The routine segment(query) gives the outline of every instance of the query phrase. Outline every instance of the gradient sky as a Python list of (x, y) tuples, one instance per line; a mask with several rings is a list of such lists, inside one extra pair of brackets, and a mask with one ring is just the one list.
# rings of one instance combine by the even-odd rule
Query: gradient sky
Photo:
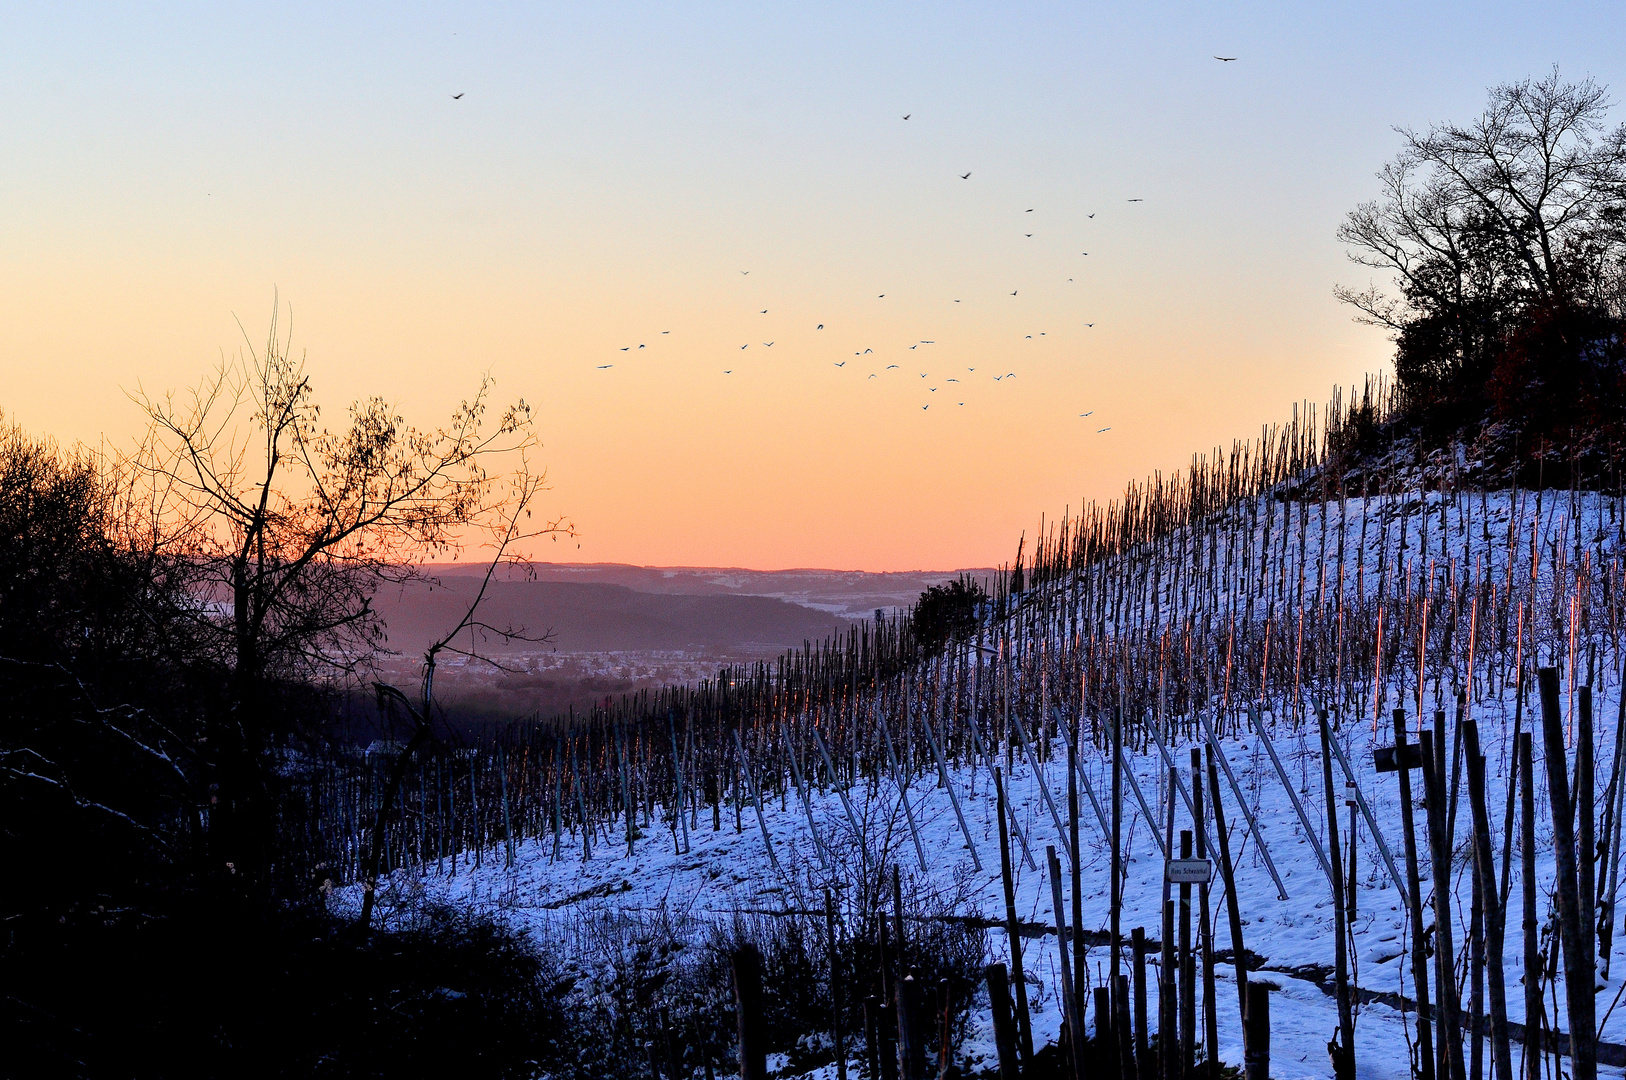
[(1620, 4), (1408, 4), (632, 5), (6, 5), (0, 22), (0, 409), (31, 431), (128, 446), (140, 424), (126, 391), (186, 388), (242, 340), (236, 319), (260, 342), (278, 289), (326, 404), (380, 392), (418, 423), (434, 423), (489, 370), (503, 395), (536, 405), (553, 489), (543, 510), (575, 519), (581, 545), (542, 545), (539, 558), (749, 567), (948, 568), (1008, 561), (1023, 529), (1237, 437), (1383, 367), (1391, 346), (1331, 299), (1334, 283), (1367, 284), (1332, 235), (1399, 146), (1391, 127), (1475, 116), (1489, 85), (1559, 68), (1626, 92)]

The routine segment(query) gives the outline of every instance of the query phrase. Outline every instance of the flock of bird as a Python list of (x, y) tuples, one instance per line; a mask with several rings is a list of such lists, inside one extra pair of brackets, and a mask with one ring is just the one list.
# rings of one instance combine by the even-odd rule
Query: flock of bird
[[(887, 372), (900, 369), (900, 365), (893, 363), (868, 374), (865, 381), (877, 379)], [(921, 339), (906, 347), (911, 351), (936, 344), (935, 339)], [(1016, 371), (1008, 371), (1002, 374), (991, 374), (992, 380), (997, 383), (1018, 377)], [(618, 347), (620, 352), (629, 353), (644, 350), (648, 347), (646, 343)], [(965, 385), (965, 381), (958, 376), (941, 378), (944, 389), (949, 384)], [(874, 355), (873, 347), (854, 351), (855, 358)], [(614, 362), (596, 365), (596, 369), (602, 371), (612, 370), (615, 366)], [(834, 368), (841, 369), (847, 368), (849, 360), (832, 361)], [(720, 369), (723, 376), (732, 376), (737, 369), (731, 367)], [(963, 181), (969, 181), (973, 175), (972, 171), (956, 174)], [(1103, 434), (1112, 430), (1111, 425), (1097, 428), (1096, 434)], [(825, 331), (825, 323), (819, 322), (814, 327), (814, 333)], [(760, 348), (773, 348), (775, 341), (760, 342)], [(1095, 409), (1078, 414), (1081, 419), (1093, 416)], [(965, 375), (975, 375), (977, 367), (966, 367)], [(754, 343), (746, 342), (739, 346), (740, 351), (748, 350)], [(1145, 202), (1143, 198), (1133, 197), (1125, 200), (1130, 203)], [(755, 309), (758, 315), (768, 315), (771, 309)], [(940, 386), (927, 386), (927, 391), (934, 394), (939, 390)], [(919, 372), (919, 378), (925, 380), (930, 378), (930, 372)], [(932, 401), (921, 405), (921, 411), (929, 411)], [(965, 407), (966, 401), (955, 401), (955, 407)], [(1021, 292), (1018, 288), (1008, 294), (1015, 298)], [(749, 276), (751, 270), (739, 270), (741, 276)], [(1037, 336), (1042, 339), (1048, 336), (1048, 332), (1040, 331)], [(1034, 340), (1035, 334), (1026, 334), (1023, 340)], [(1028, 214), (1034, 213), (1036, 208), (1028, 208), (1023, 213)], [(879, 300), (885, 299), (887, 294), (881, 293), (875, 297)], [(1087, 219), (1093, 220), (1097, 215), (1093, 212), (1087, 215)], [(1095, 322), (1082, 324), (1087, 328), (1094, 328)], [(902, 114), (902, 120), (909, 120), (912, 114)], [(1034, 234), (1026, 231), (1023, 237), (1032, 238)], [(661, 335), (669, 335), (672, 331), (666, 330)], [(1085, 251), (1080, 254), (1087, 257), (1089, 253)], [(961, 303), (957, 297), (953, 302)]]
[[(962, 387), (967, 383), (957, 374), (952, 377), (942, 377), (939, 381), (941, 385), (930, 385), (925, 388), (930, 393), (935, 393), (951, 384)], [(865, 381), (881, 378), (887, 372), (901, 369), (901, 364), (891, 363), (867, 374)], [(984, 374), (998, 384), (1017, 377), (1017, 371), (1008, 371), (1002, 374)], [(634, 353), (648, 349), (647, 343), (618, 347), (621, 353)], [(936, 344), (935, 340), (921, 339), (906, 347), (911, 351)], [(853, 357), (875, 356), (874, 347), (854, 351)], [(836, 369), (845, 369), (851, 361), (844, 359), (831, 362)], [(596, 370), (607, 371), (614, 369), (615, 363), (596, 364)], [(955, 173), (961, 181), (970, 181), (975, 172)], [(1236, 57), (1214, 56), (1215, 60), (1227, 63), (1234, 61)], [(1094, 415), (1095, 409), (1077, 414), (1080, 419), (1086, 419)], [(825, 331), (825, 322), (815, 324), (813, 333)], [(732, 376), (737, 368), (720, 369), (723, 376)], [(776, 341), (759, 342), (759, 348), (772, 348)], [(1113, 429), (1110, 425), (1097, 428), (1096, 434), (1103, 434)], [(755, 343), (747, 341), (739, 346), (739, 351), (748, 350)], [(978, 369), (974, 367), (966, 367), (964, 374), (973, 377)], [(1140, 203), (1146, 201), (1140, 197), (1126, 198), (1126, 203)], [(919, 372), (920, 380), (930, 380), (930, 372)], [(928, 411), (933, 403), (929, 401), (921, 405), (922, 411)], [(755, 309), (759, 315), (768, 315), (770, 309)], [(910, 121), (912, 112), (901, 116), (902, 121)], [(966, 401), (955, 401), (955, 407), (965, 407)], [(1018, 297), (1020, 289), (1009, 292), (1010, 297)], [(1034, 232), (1023, 232), (1024, 238), (1033, 238)], [(1083, 324), (1086, 329), (1095, 327), (1094, 321)], [(1048, 337), (1048, 332), (1039, 331), (1037, 338)], [(741, 276), (749, 276), (750, 270), (739, 270)], [(1026, 334), (1024, 340), (1034, 340), (1035, 334)], [(1033, 214), (1036, 208), (1028, 208), (1022, 213)], [(1094, 220), (1096, 213), (1087, 214), (1087, 219)], [(883, 301), (887, 294), (881, 293), (876, 298)], [(463, 94), (452, 95), (453, 100), (462, 98)], [(661, 335), (669, 335), (672, 331), (666, 330)], [(1090, 252), (1084, 251), (1081, 256), (1087, 257)], [(961, 303), (957, 297), (953, 302)]]
[[(935, 393), (951, 384), (963, 387), (968, 382), (957, 375), (941, 378), (942, 386), (926, 386), (927, 393)], [(892, 363), (867, 374), (865, 381), (874, 380), (888, 372), (901, 369), (901, 365)], [(1017, 371), (1008, 371), (1002, 374), (987, 375), (997, 384), (1017, 377)], [(921, 339), (905, 347), (911, 351), (936, 344), (936, 339)], [(624, 353), (634, 353), (648, 348), (647, 342), (635, 345), (619, 346), (618, 351)], [(776, 341), (763, 341), (759, 343), (746, 342), (739, 345), (739, 351), (749, 350), (754, 343), (764, 349), (773, 347)], [(854, 351), (853, 357), (875, 356), (874, 347)], [(845, 369), (851, 361), (845, 359), (831, 362), (836, 369)], [(596, 364), (596, 369), (602, 371), (614, 370), (615, 363)], [(732, 376), (738, 368), (729, 367), (720, 369), (722, 376)], [(820, 322), (813, 327), (813, 333), (825, 331), (826, 323)], [(967, 366), (964, 375), (976, 375), (977, 366)], [(1103, 434), (1112, 430), (1111, 425), (1097, 428), (1096, 434)], [(1093, 416), (1095, 409), (1078, 414), (1081, 419)], [(918, 372), (919, 379), (926, 380), (931, 377), (930, 372)], [(972, 172), (957, 174), (961, 180), (970, 180)], [(758, 315), (768, 315), (771, 309), (754, 309)], [(922, 411), (929, 411), (933, 402), (920, 405)], [(955, 400), (954, 407), (965, 407), (966, 401)], [(1048, 338), (1048, 331), (1039, 331), (1037, 338)], [(1131, 203), (1145, 202), (1139, 197), (1125, 200)], [(739, 270), (741, 277), (749, 276), (751, 270)], [(876, 294), (876, 300), (885, 300), (887, 293)], [(1024, 340), (1035, 340), (1035, 334), (1025, 334)], [(1086, 329), (1095, 327), (1094, 321), (1083, 324)], [(1015, 297), (1021, 292), (1017, 289), (1010, 292), (1008, 296)], [(1035, 208), (1029, 208), (1023, 212), (1031, 215)], [(901, 119), (908, 120), (912, 114), (904, 114)], [(1093, 219), (1097, 216), (1091, 212), (1086, 218)], [(671, 330), (663, 330), (662, 335), (670, 335)], [(1024, 233), (1030, 239), (1034, 233)], [(962, 302), (957, 298), (952, 301), (957, 304)], [(1081, 256), (1089, 256), (1086, 250)]]

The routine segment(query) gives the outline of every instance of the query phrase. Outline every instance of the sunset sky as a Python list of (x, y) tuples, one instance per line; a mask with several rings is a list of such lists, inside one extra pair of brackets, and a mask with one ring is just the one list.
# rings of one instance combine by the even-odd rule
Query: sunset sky
[(276, 289), (329, 412), (375, 392), (432, 425), (490, 370), (500, 393), (536, 405), (552, 487), (543, 511), (570, 515), (581, 539), (537, 549), (540, 558), (670, 565), (938, 570), (1008, 561), (1022, 531), (1159, 468), (1166, 471), (1383, 367), (1390, 344), (1331, 298), (1333, 285), (1368, 283), (1333, 237), (1343, 213), (1377, 192), (1373, 175), (1399, 146), (1392, 127), (1474, 116), (1489, 85), (1547, 71), (1594, 77), (1626, 96), (1620, 4), (1408, 4), (714, 5), (198, 5), (194, 7), (7, 5), (0, 16), (0, 410), (33, 433), (127, 447), (141, 428), (128, 392), (187, 388), (225, 353), (263, 340)]

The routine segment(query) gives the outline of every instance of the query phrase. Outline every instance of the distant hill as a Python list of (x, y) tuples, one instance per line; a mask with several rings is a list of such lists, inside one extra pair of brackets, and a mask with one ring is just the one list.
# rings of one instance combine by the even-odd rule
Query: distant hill
[[(770, 597), (849, 618), (870, 618), (875, 610), (911, 606), (926, 589), (967, 574), (982, 582), (997, 573), (991, 568), (936, 571), (873, 572), (818, 569), (756, 570), (737, 568), (675, 567), (646, 567), (615, 563), (531, 563), (504, 567), (499, 576), (506, 581), (568, 582), (619, 585), (640, 593), (718, 596)], [(443, 579), (484, 573), (484, 564), (450, 564), (430, 569)]]
[[(638, 591), (623, 585), (573, 581), (493, 581), (481, 609), (480, 619), (491, 626), (523, 628), (529, 637), (550, 633), (548, 648), (566, 652), (673, 651), (779, 648), (798, 646), (807, 639), (820, 640), (848, 624), (841, 617), (779, 599), (750, 595), (700, 595)], [(476, 576), (446, 574), (436, 584), (420, 583), (379, 594), (373, 602), (388, 627), (389, 648), (414, 657), (459, 620), (479, 586)], [(506, 653), (536, 651), (540, 645), (522, 641), (506, 642), (486, 634), (482, 647)]]
[[(501, 720), (583, 706), (632, 690), (711, 677), (726, 664), (768, 659), (848, 629), (854, 620), (913, 604), (927, 587), (954, 579), (962, 571), (887, 573), (816, 570), (759, 571), (733, 568), (655, 568), (616, 564), (535, 564), (502, 568), (480, 609), (481, 622), (547, 641), (504, 640), (491, 633), (462, 636), (455, 646), (498, 660), (502, 668), (444, 655), (437, 679), (437, 699), (466, 720)], [(386, 654), (380, 657), (381, 676), (402, 687), (416, 683), (423, 651), (462, 618), (484, 572), (484, 565), (462, 564), (431, 567), (431, 579), (380, 591), (372, 601), (387, 626)], [(970, 570), (978, 580), (991, 577), (993, 570)]]

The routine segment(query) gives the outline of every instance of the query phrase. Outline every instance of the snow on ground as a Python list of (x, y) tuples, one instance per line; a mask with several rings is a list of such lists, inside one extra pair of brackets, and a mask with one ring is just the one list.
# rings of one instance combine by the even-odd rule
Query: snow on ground
[[(552, 838), (517, 844), (512, 869), (504, 868), (502, 846), (484, 851), (479, 870), (460, 860), (457, 873), (403, 871), (385, 888), (384, 905), (410, 892), (500, 913), (516, 925), (545, 933), (588, 912), (614, 911), (687, 916), (690, 928), (740, 912), (816, 908), (822, 885), (849, 886), (860, 857), (840, 796), (833, 790), (811, 792), (812, 817), (834, 869), (821, 868), (804, 808), (794, 793), (761, 807), (779, 869), (772, 864), (752, 807), (723, 807), (721, 830), (713, 832), (709, 805), (692, 821), (686, 853), (658, 811), (629, 857), (623, 831), (600, 829), (587, 860), (579, 836), (564, 835), (556, 860)], [(1227, 786), (1224, 796), (1237, 870), (1245, 946), (1266, 959), (1252, 977), (1278, 986), (1272, 1000), (1272, 1074), (1279, 1080), (1332, 1075), (1325, 1046), (1337, 1025), (1334, 999), (1294, 969), (1334, 963), (1330, 888), (1286, 792), (1255, 734), (1222, 743), (1289, 894), (1282, 901)], [(894, 783), (885, 777), (850, 788), (854, 810), (872, 851), (885, 850), (918, 888), (959, 901), (960, 912), (1003, 918), (994, 792), (986, 763), (951, 773), (983, 868), (977, 872), (947, 794), (927, 775), (908, 788), (927, 865), (922, 871)], [(1354, 960), (1359, 987), (1411, 996), (1406, 909), (1364, 821), (1360, 826)], [(1036, 777), (1017, 748), (1009, 784), (1017, 819), (1034, 854), (1037, 870), (1017, 859), (1018, 912), (1024, 922), (1053, 922), (1044, 848), (1065, 849), (1042, 791), (1066, 814), (1066, 756), (1059, 750)], [(1130, 853), (1122, 926), (1159, 938), (1162, 862), (1129, 784), (1124, 785), (1124, 815)], [(1374, 727), (1368, 717), (1350, 721), (1337, 733), (1396, 863), (1405, 871), (1396, 776), (1373, 770)], [(1367, 1003), (1357, 1013), (1356, 1050), (1360, 1076), (1378, 1080), (1409, 1076), (1407, 1026), (1397, 1009)], [(1295, 732), (1280, 718), (1267, 718), (1278, 752), (1320, 837), (1324, 818), (1319, 739), (1312, 722)], [(1498, 858), (1513, 725), (1511, 694), (1476, 708), (1489, 775), (1489, 802)], [(1080, 791), (1085, 930), (1107, 929), (1110, 851), (1089, 801)], [(1034, 986), (1036, 1046), (1058, 1034), (1056, 937), (1025, 939), (1025, 965)], [(1522, 1022), (1519, 855), (1515, 844), (1506, 957), (1509, 1017)], [(1230, 968), (1217, 966), (1222, 1060), (1241, 1063), (1241, 1035)], [(1128, 754), (1133, 774), (1161, 821), (1168, 772), (1155, 745), (1146, 753)], [(1626, 966), (1618, 961), (1598, 997), (1602, 1039), (1626, 1044), (1626, 1008), (1608, 1009), (1621, 991)], [(1452, 871), (1461, 947), (1470, 887), (1465, 853), (1469, 819), (1466, 789), (1457, 816), (1457, 854)], [(1613, 750), (1616, 691), (1597, 701), (1599, 804)], [(994, 1061), (986, 1000), (977, 1003), (964, 1055)], [(1541, 917), (1550, 918), (1551, 828), (1538, 826), (1538, 880), (1542, 882)], [(1103, 807), (1110, 788), (1110, 761), (1094, 756), (1083, 767)], [(1232, 944), (1217, 883), (1211, 899), (1218, 950)], [(1007, 936), (991, 929), (986, 938), (991, 961), (1007, 959)], [(1105, 947), (1090, 950), (1093, 981), (1109, 962)], [(1189, 784), (1189, 747), (1168, 746)], [(1545, 781), (1538, 761), (1538, 815), (1545, 815)], [(1178, 803), (1176, 829), (1190, 827), (1186, 809)], [(1335, 787), (1344, 781), (1335, 761)]]

